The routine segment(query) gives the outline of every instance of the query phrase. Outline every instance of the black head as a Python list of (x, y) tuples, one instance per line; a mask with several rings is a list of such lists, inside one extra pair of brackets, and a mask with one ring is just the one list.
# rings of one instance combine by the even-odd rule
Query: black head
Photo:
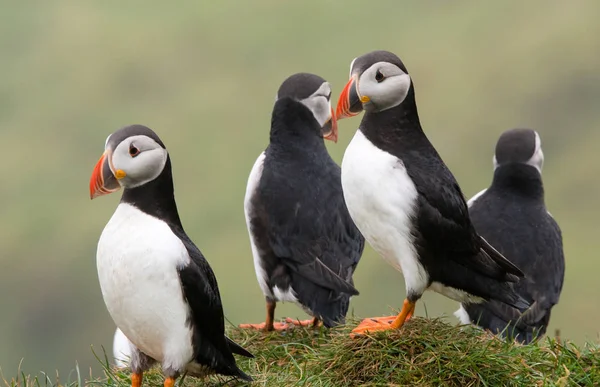
[(541, 173), (544, 161), (544, 157), (541, 145), (541, 140), (539, 134), (535, 131), (531, 129), (524, 129), (519, 128), (506, 131), (501, 135), (496, 145), (494, 160), (494, 167), (496, 168), (510, 164), (524, 164), (532, 166)]
[(330, 103), (331, 92), (331, 88), (328, 82), (322, 78), (316, 75), (308, 73), (297, 73), (287, 78), (281, 85), (277, 93), (276, 99), (290, 98), (301, 103), (309, 109), (322, 129), (322, 134), (324, 138), (337, 142), (337, 121)]
[(407, 70), (402, 61), (393, 53), (386, 51), (374, 51), (353, 59), (350, 68), (350, 79), (339, 98), (336, 115), (338, 119), (349, 117), (359, 114), (363, 110), (370, 112), (380, 112), (400, 105), (406, 98), (412, 86), (412, 82)]
[(168, 154), (164, 144), (153, 130), (141, 125), (132, 125), (120, 129), (107, 137), (105, 144), (105, 151), (95, 167), (90, 182), (90, 195), (92, 199), (96, 197), (114, 192), (121, 188), (133, 188), (141, 186), (157, 178), (164, 169), (168, 159)]

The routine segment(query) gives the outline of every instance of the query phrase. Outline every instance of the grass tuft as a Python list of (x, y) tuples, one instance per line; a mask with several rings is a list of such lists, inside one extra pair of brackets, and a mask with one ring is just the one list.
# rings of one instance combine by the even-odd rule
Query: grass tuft
[[(360, 386), (600, 386), (600, 352), (597, 346), (578, 347), (570, 343), (548, 337), (538, 344), (524, 345), (503, 341), (495, 336), (472, 327), (459, 327), (450, 325), (440, 318), (430, 319), (414, 317), (399, 331), (381, 332), (352, 339), (348, 335), (358, 321), (350, 319), (347, 326), (329, 330), (297, 327), (285, 332), (266, 333), (229, 327), (228, 335), (255, 355), (255, 360), (237, 357), (238, 365), (255, 379), (253, 386), (325, 386), (329, 387)], [(91, 378), (83, 383), (100, 387), (129, 387), (131, 382), (130, 371), (113, 368), (103, 348), (103, 357), (93, 353), (104, 369), (104, 378)], [(19, 372), (19, 378), (3, 381), (6, 387), (49, 387), (59, 385), (58, 376), (55, 383), (46, 374), (41, 378), (28, 376)], [(178, 382), (178, 386), (235, 386), (246, 385), (230, 378), (214, 376), (204, 380), (188, 377)], [(143, 387), (161, 387), (164, 379), (158, 367), (144, 374)], [(82, 386), (82, 377), (77, 366), (73, 375), (69, 375), (66, 386)]]
[(359, 322), (350, 320), (348, 326), (328, 331), (324, 330), (296, 329), (283, 335), (279, 333), (264, 334), (233, 329), (229, 332), (233, 340), (239, 341), (255, 354), (256, 359), (239, 363), (241, 367), (255, 377), (258, 385), (373, 386), (413, 385), (432, 386), (539, 386), (570, 385), (600, 386), (600, 352), (595, 348), (588, 347), (581, 349), (572, 344), (548, 338), (536, 345), (523, 345), (503, 341), (495, 336), (471, 327), (459, 327), (447, 324), (443, 319), (427, 319), (415, 317), (399, 331), (382, 332), (353, 339), (349, 337), (350, 329)]

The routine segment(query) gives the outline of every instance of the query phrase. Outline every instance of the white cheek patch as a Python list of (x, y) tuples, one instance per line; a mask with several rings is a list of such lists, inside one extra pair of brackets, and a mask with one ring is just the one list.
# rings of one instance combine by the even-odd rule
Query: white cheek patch
[(313, 115), (322, 128), (331, 117), (331, 110), (329, 101), (325, 97), (321, 96), (317, 96), (313, 97), (310, 97), (301, 101), (308, 109), (310, 109)]
[(313, 113), (313, 115), (321, 127), (323, 127), (327, 121), (331, 119), (331, 106), (329, 101), (326, 96), (331, 94), (331, 90), (329, 84), (326, 82), (321, 85), (321, 87), (310, 96), (300, 101), (303, 104)]
[[(358, 87), (359, 95), (368, 97), (370, 101), (364, 104), (365, 111), (383, 111), (399, 105), (403, 102), (407, 95), (411, 85), (411, 77), (393, 64), (380, 62), (375, 64), (365, 71), (360, 77)], [(387, 78), (382, 82), (376, 82), (376, 75), (377, 71), (382, 72)]]
[[(120, 181), (124, 188), (133, 188), (144, 184), (158, 177), (164, 168), (167, 158), (167, 151), (152, 139), (146, 136), (141, 135), (139, 136), (133, 136), (121, 142), (116, 148), (113, 153), (113, 166), (114, 170), (122, 169), (127, 175)], [(136, 157), (129, 156), (129, 148), (132, 143), (141, 151)]]
[(532, 166), (536, 168), (541, 175), (544, 161), (544, 155), (541, 146), (541, 139), (538, 133), (536, 131), (535, 133), (536, 138), (535, 141), (535, 151), (533, 155), (526, 163), (527, 164)]
[(357, 58), (354, 58), (351, 63), (350, 66), (349, 78), (353, 77), (352, 76), (352, 72), (353, 66)]

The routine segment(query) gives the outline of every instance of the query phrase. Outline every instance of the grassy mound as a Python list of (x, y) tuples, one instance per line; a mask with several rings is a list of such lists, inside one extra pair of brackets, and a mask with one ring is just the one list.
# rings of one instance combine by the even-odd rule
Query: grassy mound
[[(589, 346), (579, 348), (572, 344), (548, 338), (539, 344), (526, 346), (505, 342), (491, 335), (474, 328), (449, 325), (441, 319), (426, 319), (417, 317), (406, 323), (402, 330), (374, 334), (351, 339), (348, 334), (358, 321), (349, 321), (348, 326), (330, 330), (297, 328), (283, 333), (264, 333), (230, 328), (229, 336), (255, 354), (255, 359), (238, 358), (238, 365), (255, 378), (255, 386), (405, 386), (409, 385), (430, 386), (600, 386), (600, 350)], [(112, 369), (106, 366), (106, 379), (87, 382), (103, 386), (129, 386), (129, 372)], [(218, 385), (244, 385), (230, 379), (216, 376), (204, 381), (189, 377), (184, 380), (185, 386)], [(163, 378), (159, 370), (154, 370), (144, 375), (144, 386), (155, 387), (162, 386)]]

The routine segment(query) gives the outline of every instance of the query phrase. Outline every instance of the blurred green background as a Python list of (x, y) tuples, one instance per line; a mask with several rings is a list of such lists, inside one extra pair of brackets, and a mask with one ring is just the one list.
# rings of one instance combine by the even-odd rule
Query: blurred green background
[[(300, 71), (314, 72), (332, 82), (336, 97), (347, 80), (351, 59), (375, 48), (396, 52), (404, 61), (414, 80), (421, 121), (427, 134), (457, 178), (468, 198), (490, 183), (495, 142), (502, 131), (517, 126), (532, 127), (540, 132), (546, 157), (544, 172), (547, 205), (563, 229), (567, 261), (566, 281), (560, 304), (554, 310), (550, 331), (560, 327), (563, 337), (579, 343), (597, 340), (600, 317), (598, 269), (598, 145), (600, 138), (600, 1), (457, 2), (339, 1), (305, 1), (122, 2), (0, 1), (0, 6), (0, 143), (2, 147), (0, 202), (0, 365), (5, 376), (13, 376), (22, 357), (25, 372), (60, 370), (64, 377), (78, 362), (83, 369), (100, 369), (89, 346), (111, 348), (114, 327), (101, 298), (95, 263), (96, 241), (119, 201), (120, 193), (89, 201), (88, 183), (93, 166), (101, 154), (107, 135), (123, 126), (139, 122), (157, 130), (172, 156), (177, 201), (185, 228), (207, 257), (217, 275), (227, 316), (233, 323), (262, 321), (265, 305), (256, 280), (242, 211), (246, 179), (256, 157), (267, 145), (271, 110), (277, 88), (287, 76)], [(360, 316), (379, 315), (401, 305), (405, 293), (403, 279), (367, 247), (354, 279), (362, 295), (353, 299), (353, 312)], [(452, 323), (456, 304), (436, 294), (427, 294), (417, 308), (418, 315), (448, 315)], [(360, 120), (356, 118), (340, 121), (340, 142), (327, 145), (338, 163)], [(277, 316), (304, 316), (298, 307), (287, 305), (278, 308)]]

